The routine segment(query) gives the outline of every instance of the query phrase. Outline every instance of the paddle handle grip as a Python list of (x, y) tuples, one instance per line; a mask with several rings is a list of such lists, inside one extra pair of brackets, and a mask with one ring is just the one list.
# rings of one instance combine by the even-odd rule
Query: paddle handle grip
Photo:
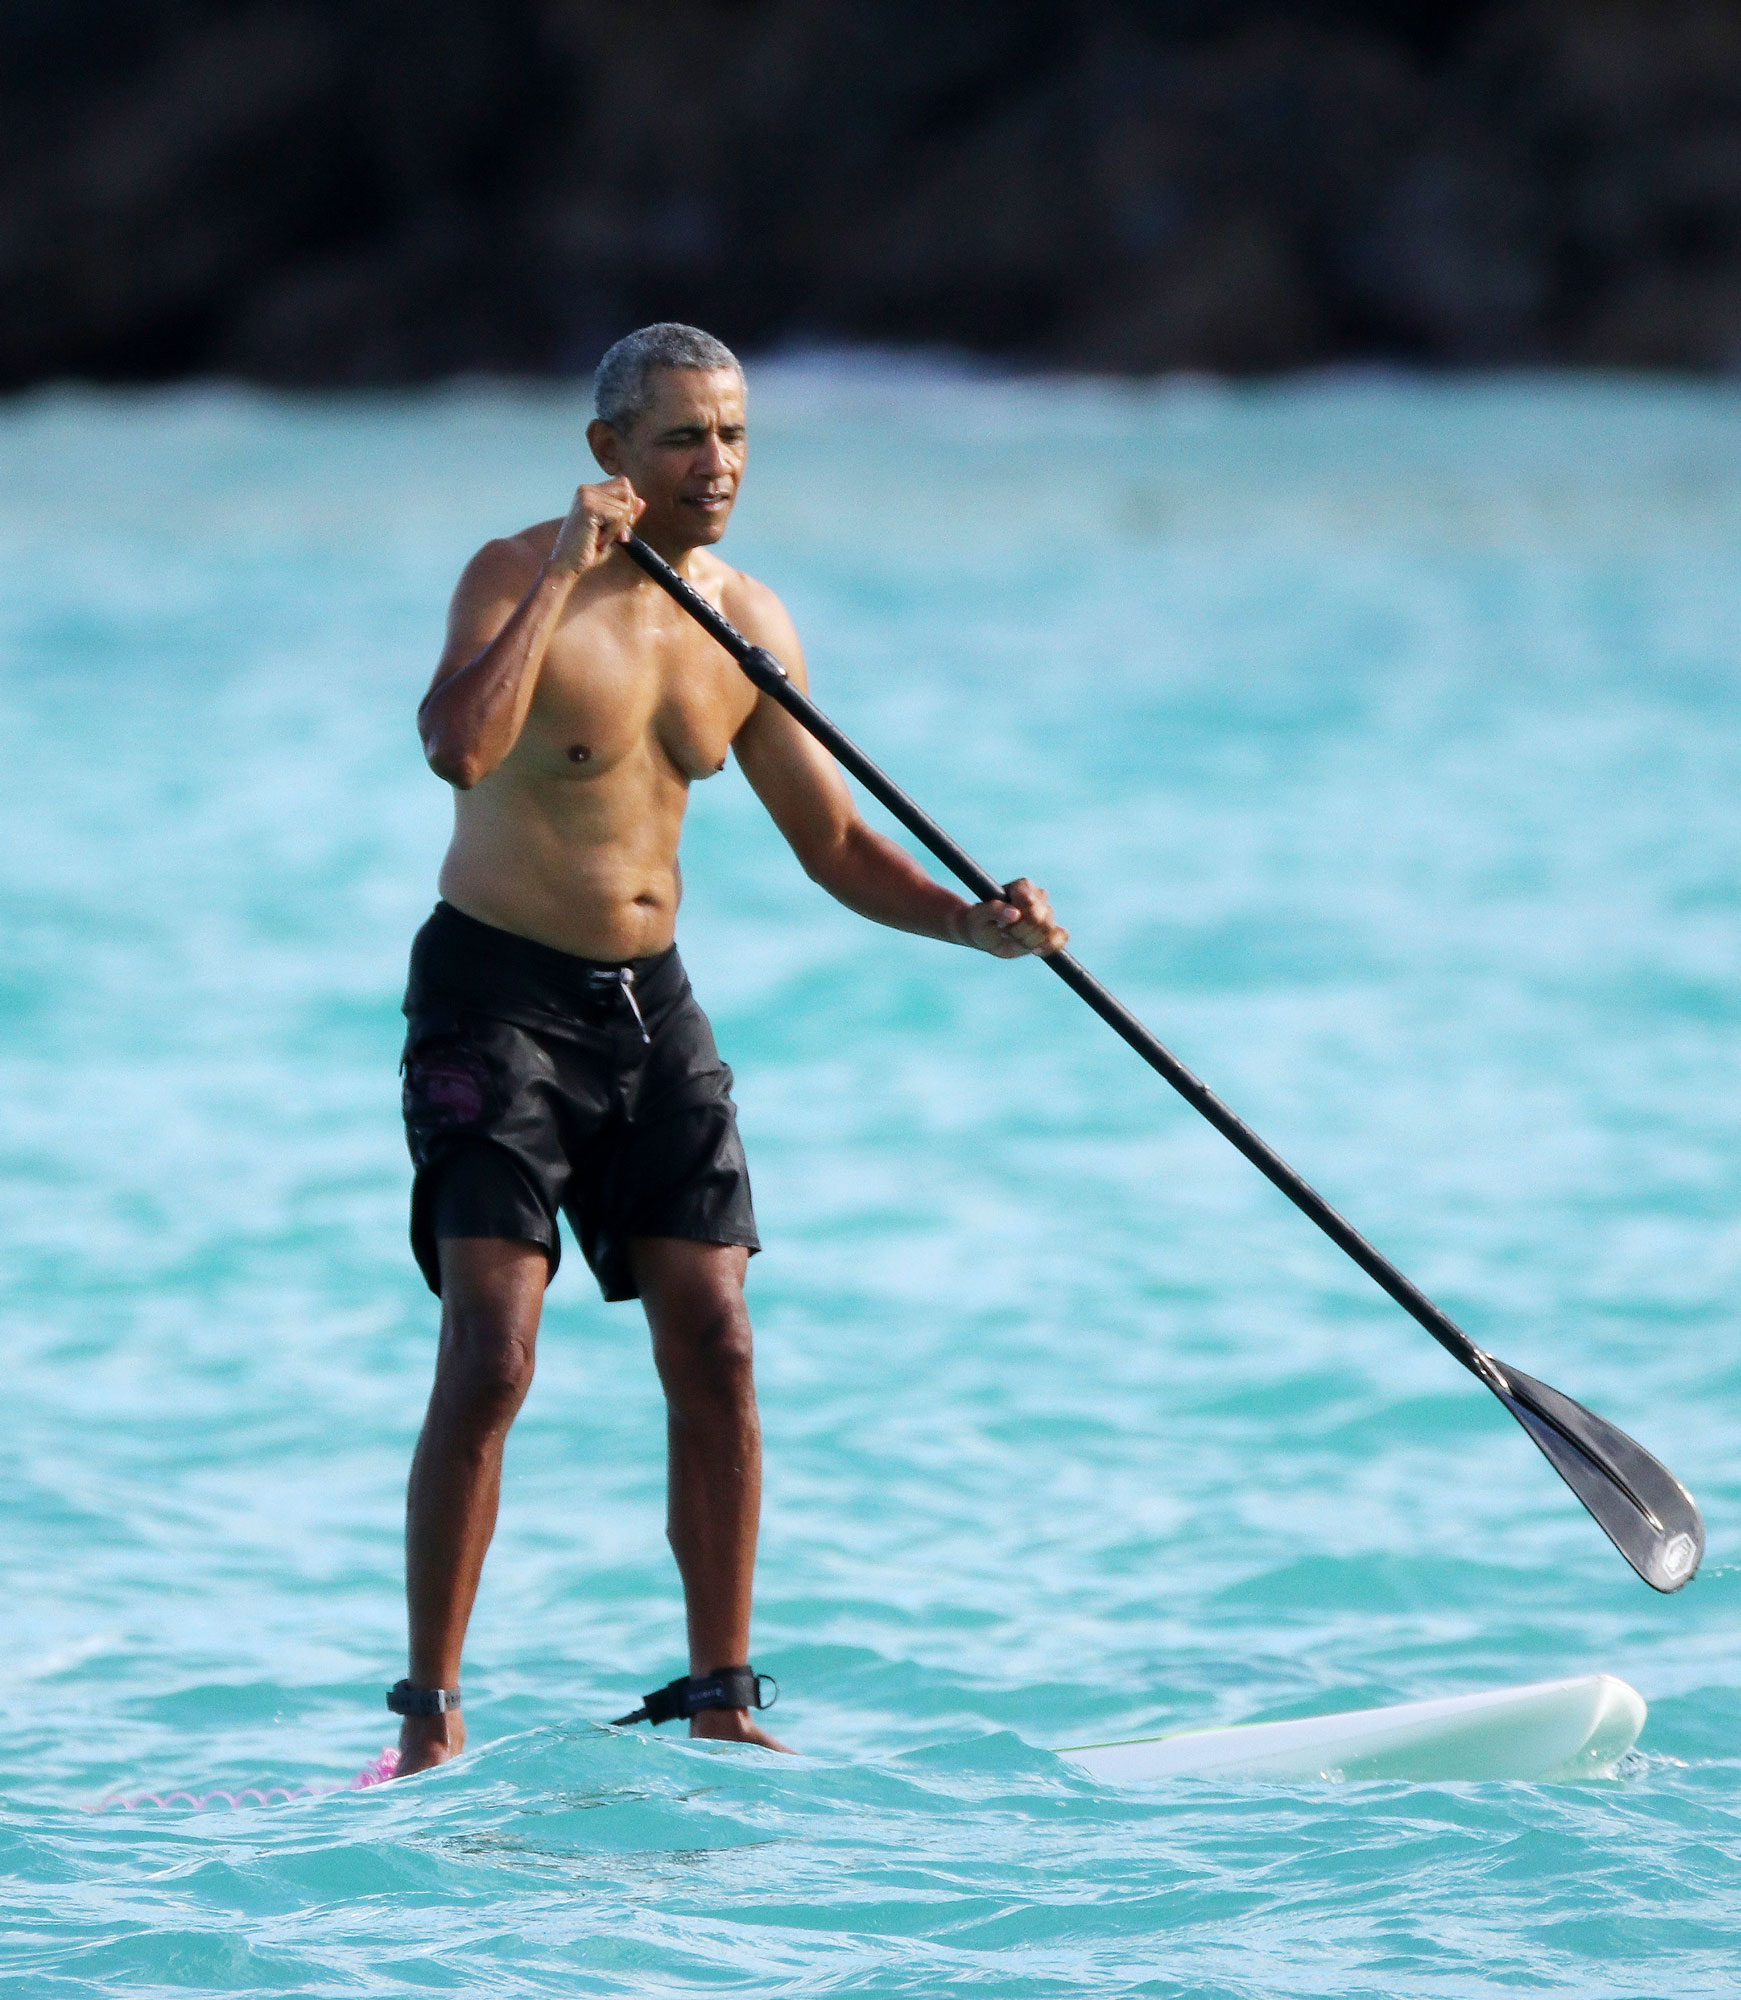
[[(1181, 1061), (1069, 953), (1060, 951), (1042, 961), (1134, 1050), (1441, 1345), (1491, 1389), (1503, 1383), (1489, 1357), (1446, 1315)], [(896, 819), (981, 900), (1003, 897), (1006, 888), (958, 843), (809, 699), (770, 652), (755, 645), (638, 536), (630, 535), (624, 551), (730, 653), (754, 684), (792, 714)]]

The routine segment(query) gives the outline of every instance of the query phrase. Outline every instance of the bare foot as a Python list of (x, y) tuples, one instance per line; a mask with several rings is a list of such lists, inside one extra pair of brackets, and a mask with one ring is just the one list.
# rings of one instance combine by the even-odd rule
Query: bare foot
[(433, 1716), (407, 1716), (402, 1719), (399, 1765), (395, 1777), (402, 1778), (443, 1763), (457, 1756), (464, 1747), (466, 1732), (461, 1715), (455, 1711)]
[(774, 1738), (753, 1721), (748, 1709), (709, 1709), (698, 1712), (690, 1719), (690, 1735), (692, 1739), (700, 1738), (749, 1743), (787, 1754), (794, 1754), (787, 1745)]

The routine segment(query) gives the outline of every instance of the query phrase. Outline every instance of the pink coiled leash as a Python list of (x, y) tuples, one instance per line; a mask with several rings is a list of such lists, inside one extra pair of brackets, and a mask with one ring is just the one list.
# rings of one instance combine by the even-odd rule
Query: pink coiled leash
[(221, 1805), (233, 1809), (247, 1805), (270, 1806), (307, 1798), (326, 1797), (373, 1787), (389, 1781), (397, 1774), (400, 1754), (396, 1747), (385, 1747), (348, 1785), (280, 1787), (246, 1787), (234, 1793), (219, 1790), (200, 1795), (178, 1790), (165, 1794), (145, 1794), (130, 1798), (115, 1795), (86, 1810), (94, 1812), (133, 1811), (151, 1808), (166, 1809), (212, 1810)]

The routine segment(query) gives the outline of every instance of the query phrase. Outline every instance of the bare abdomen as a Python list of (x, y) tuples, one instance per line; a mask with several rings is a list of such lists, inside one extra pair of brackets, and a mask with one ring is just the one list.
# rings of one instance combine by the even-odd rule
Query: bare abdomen
[(455, 828), (439, 879), (441, 896), (468, 915), (567, 952), (609, 963), (650, 955), (672, 944), (680, 892), (677, 853), (687, 786), (677, 782), (628, 783), (629, 773), (613, 773), (596, 781), (523, 780), (503, 769), (455, 798)]

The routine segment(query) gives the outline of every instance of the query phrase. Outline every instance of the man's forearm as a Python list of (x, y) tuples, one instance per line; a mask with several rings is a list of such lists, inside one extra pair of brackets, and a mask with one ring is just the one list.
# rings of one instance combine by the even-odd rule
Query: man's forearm
[(848, 828), (834, 846), (806, 866), (811, 878), (851, 911), (886, 926), (958, 945), (967, 943), (966, 918), (971, 906), (960, 896), (935, 881), (904, 849), (860, 821)]
[(461, 669), (442, 680), (425, 699), (417, 718), (426, 756), (439, 776), (465, 790), (500, 764), (513, 748), (524, 725), (548, 643), (575, 583), (574, 574), (544, 567), (499, 634)]

